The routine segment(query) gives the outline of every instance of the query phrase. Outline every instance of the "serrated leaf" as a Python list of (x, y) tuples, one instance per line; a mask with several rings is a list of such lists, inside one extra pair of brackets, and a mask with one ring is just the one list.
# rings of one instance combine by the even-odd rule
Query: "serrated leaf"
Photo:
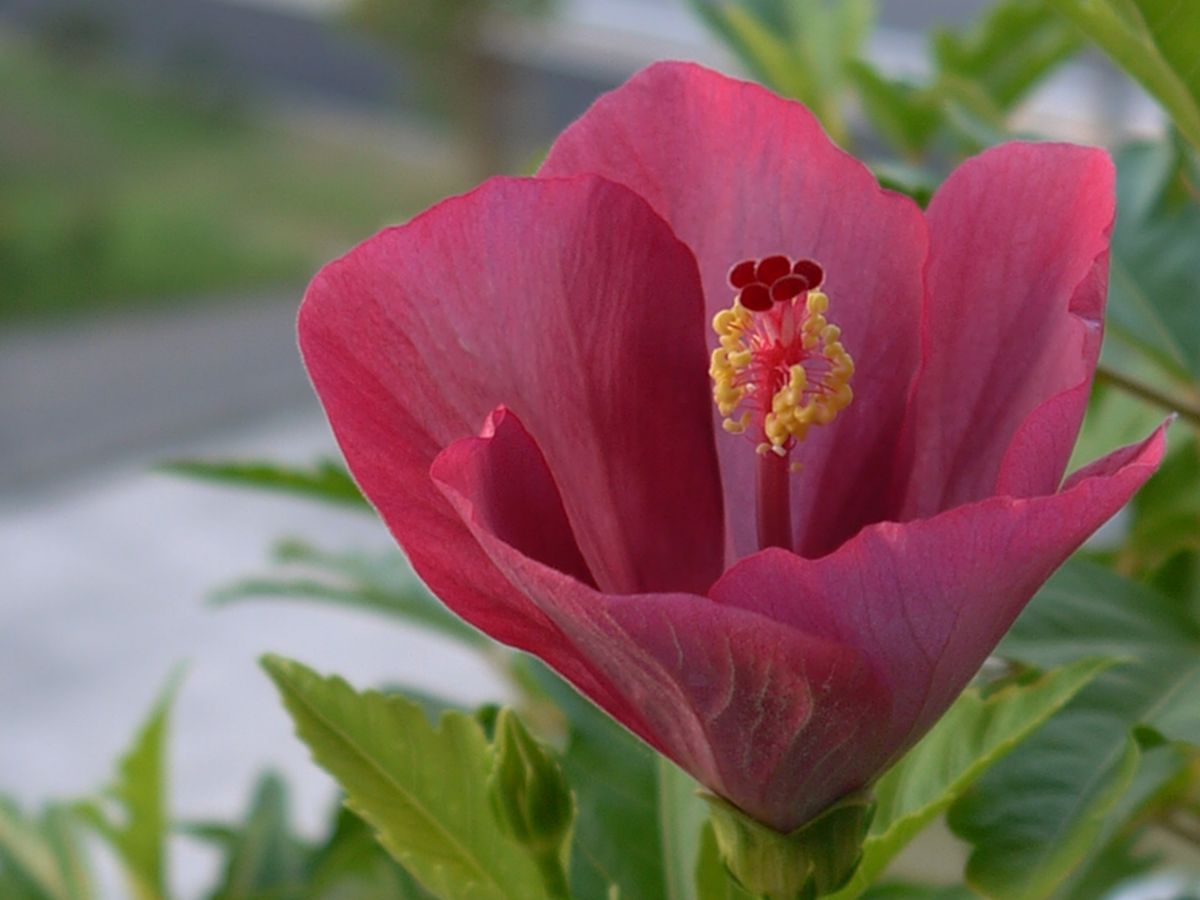
[(1086, 659), (1048, 673), (1029, 684), (1010, 685), (985, 698), (975, 689), (967, 689), (932, 730), (879, 780), (874, 790), (877, 805), (874, 821), (864, 845), (862, 863), (848, 886), (834, 896), (843, 900), (861, 895), (917, 833), (961, 796), (972, 783), (1047, 720), (1111, 663), (1106, 660)]
[(1142, 753), (1131, 729), (1148, 725), (1169, 739), (1186, 738), (1190, 729), (1178, 730), (1180, 709), (1197, 709), (1196, 674), (1200, 666), (1200, 635), (1184, 604), (1096, 565), (1076, 560), (1061, 568), (1029, 606), (1000, 647), (1005, 656), (1043, 668), (1101, 654), (1127, 660), (1099, 677), (1015, 752), (988, 772), (950, 813), (951, 828), (975, 845), (967, 869), (972, 883), (990, 895), (1005, 898), (1040, 898), (1051, 894), (1084, 859), (1105, 833), (1106, 820), (1134, 782)]
[(368, 511), (372, 509), (344, 467), (330, 460), (320, 460), (308, 467), (292, 466), (270, 461), (249, 460), (245, 461), (176, 460), (163, 464), (161, 470), (173, 474), (240, 487), (286, 493), (330, 503)]
[(394, 549), (377, 554), (328, 552), (299, 540), (287, 540), (275, 547), (274, 560), (284, 569), (278, 574), (247, 578), (221, 589), (212, 595), (212, 603), (223, 604), (259, 600), (292, 600), (327, 603), (391, 616), (476, 647), (491, 646), (491, 640), (455, 616), (421, 584), (402, 555)]
[(68, 811), (58, 807), (48, 807), (39, 818), (24, 816), (16, 804), (8, 798), (0, 796), (0, 887), (7, 881), (7, 892), (0, 892), (0, 897), (36, 900), (88, 900), (92, 895), (85, 861), (72, 828), (72, 821)]
[(262, 664), (276, 685), (302, 739), (319, 765), (331, 773), (345, 790), (349, 807), (371, 824), (385, 848), (430, 891), (441, 898), (472, 900), (533, 900), (544, 896), (536, 868), (521, 848), (501, 831), (489, 808), (486, 782), (492, 766), (492, 751), (478, 723), (470, 717), (447, 712), (436, 729), (430, 725), (420, 707), (402, 697), (370, 691), (358, 694), (342, 678), (324, 678), (297, 663), (268, 655)]
[(1182, 0), (1050, 0), (1051, 5), (1072, 21), (1103, 49), (1116, 63), (1137, 80), (1165, 107), (1177, 127), (1195, 146), (1200, 147), (1200, 21), (1192, 5)]
[(139, 900), (161, 900), (166, 897), (166, 864), (168, 824), (167, 810), (166, 743), (169, 713), (178, 685), (178, 676), (173, 676), (141, 726), (131, 746), (118, 762), (117, 777), (101, 799), (80, 802), (76, 808), (84, 820), (109, 842), (120, 861), (131, 895)]

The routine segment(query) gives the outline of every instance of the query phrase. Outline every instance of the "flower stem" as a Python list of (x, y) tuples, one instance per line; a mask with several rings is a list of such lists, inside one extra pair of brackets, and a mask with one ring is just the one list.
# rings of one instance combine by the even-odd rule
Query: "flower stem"
[(1096, 370), (1096, 378), (1162, 409), (1175, 412), (1195, 425), (1200, 426), (1200, 406), (1165, 393), (1152, 386), (1100, 364)]
[(790, 469), (788, 458), (769, 451), (759, 455), (756, 470), (757, 518), (757, 531), (759, 548), (777, 547), (792, 550), (789, 473)]

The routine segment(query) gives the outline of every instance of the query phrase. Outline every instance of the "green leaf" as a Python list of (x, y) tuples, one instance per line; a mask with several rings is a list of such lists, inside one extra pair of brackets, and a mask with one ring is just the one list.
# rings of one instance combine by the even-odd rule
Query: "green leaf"
[(1200, 630), (1186, 602), (1120, 576), (1099, 565), (1075, 559), (1060, 569), (1028, 606), (1000, 647), (1002, 655), (1039, 667), (1057, 666), (1100, 655), (1130, 660), (1102, 676), (1076, 699), (1101, 695), (1110, 701), (1114, 719), (1127, 729), (1139, 724), (1157, 729), (1165, 739), (1200, 745), (1200, 695), (1196, 679), (1200, 670)]
[(167, 807), (166, 746), (169, 712), (180, 680), (178, 675), (172, 677), (139, 730), (132, 745), (119, 761), (116, 780), (99, 799), (82, 801), (76, 808), (85, 821), (111, 844), (121, 864), (131, 895), (139, 900), (161, 900), (166, 897), (166, 862), (168, 827)]
[(1073, 560), (1061, 569), (1030, 604), (1000, 648), (1005, 656), (1039, 667), (1062, 665), (1100, 654), (1128, 661), (1101, 675), (1016, 751), (981, 778), (966, 798), (951, 809), (950, 826), (975, 846), (967, 867), (970, 883), (999, 898), (1046, 897), (1072, 873), (1106, 832), (1106, 819), (1130, 789), (1143, 761), (1141, 749), (1132, 732), (1135, 726), (1152, 727), (1166, 739), (1196, 741), (1200, 706), (1197, 677), (1200, 666), (1200, 635), (1184, 604), (1093, 564)]
[(0, 795), (0, 887), (5, 887), (0, 896), (17, 900), (86, 900), (92, 896), (86, 864), (77, 839), (69, 811), (55, 806), (47, 808), (39, 818), (24, 816), (14, 802)]
[(240, 487), (281, 492), (368, 511), (372, 509), (344, 467), (330, 460), (320, 460), (310, 467), (291, 466), (269, 461), (226, 461), (176, 460), (164, 464), (160, 467), (164, 472)]
[(663, 850), (663, 869), (667, 887), (667, 896), (676, 900), (697, 900), (695, 876), (699, 860), (701, 832), (708, 818), (708, 810), (699, 793), (699, 786), (690, 776), (665, 757), (658, 755), (656, 759), (657, 772), (659, 827)]
[(889, 190), (905, 194), (923, 208), (927, 207), (938, 185), (936, 174), (921, 167), (886, 161), (876, 161), (872, 160), (870, 166), (881, 186)]
[(1182, 157), (1169, 142), (1132, 144), (1117, 153), (1118, 219), (1113, 233), (1109, 311), (1108, 319), (1115, 337), (1136, 348), (1172, 376), (1192, 386), (1200, 380), (1200, 256), (1193, 251), (1200, 241), (1200, 205), (1183, 184)]
[(284, 569), (279, 574), (248, 578), (220, 590), (212, 596), (213, 603), (224, 604), (254, 600), (308, 600), (373, 612), (395, 617), (476, 647), (492, 646), (491, 640), (454, 615), (421, 584), (402, 555), (393, 549), (380, 554), (327, 552), (299, 540), (288, 540), (277, 545), (272, 558)]
[(953, 807), (947, 821), (956, 834), (975, 846), (967, 865), (967, 882), (986, 895), (1001, 900), (1049, 897), (1086, 855), (1103, 828), (1106, 816), (1131, 783), (1138, 767), (1140, 750), (1128, 732), (1100, 767), (1087, 766), (1092, 778), (1076, 779), (1070, 769), (1092, 741), (1110, 745), (1107, 727), (1080, 715), (1068, 715), (1060, 722), (1052, 721), (1040, 735), (1037, 747), (1012, 760), (1012, 765), (994, 770), (986, 782)]
[(1162, 744), (1151, 748), (1142, 747), (1138, 769), (1129, 787), (1108, 815), (1086, 863), (1075, 871), (1058, 896), (1063, 900), (1087, 900), (1106, 895), (1107, 891), (1131, 877), (1147, 870), (1154, 864), (1155, 858), (1134, 846), (1142, 811), (1152, 804), (1156, 798), (1186, 773), (1194, 755), (1181, 745)]
[(877, 804), (875, 818), (865, 844), (862, 861), (849, 885), (834, 896), (842, 899), (860, 896), (878, 877), (894, 857), (927, 825), (964, 793), (971, 784), (1060, 709), (1110, 663), (1104, 660), (1086, 659), (1048, 673), (1028, 684), (1009, 685), (984, 698), (978, 689), (967, 689), (932, 730), (878, 781), (874, 791)]
[(1156, 569), (1178, 552), (1200, 550), (1200, 449), (1194, 437), (1184, 442), (1174, 442), (1166, 459), (1156, 474), (1134, 497), (1132, 503), (1134, 518), (1130, 532), (1122, 551), (1122, 560), (1134, 563), (1138, 572), (1147, 572)]
[(225, 844), (226, 858), (221, 882), (212, 895), (213, 900), (246, 900), (269, 897), (278, 898), (296, 896), (304, 880), (305, 849), (303, 842), (292, 834), (289, 820), (287, 787), (276, 774), (266, 774), (258, 781), (250, 807), (241, 826), (233, 830)]
[(426, 900), (433, 896), (423, 889), (380, 845), (370, 827), (343, 805), (339, 804), (330, 833), (325, 843), (314, 851), (307, 862), (303, 900)]
[(1076, 53), (1084, 44), (1077, 31), (1059, 17), (1041, 0), (1007, 0), (993, 6), (967, 33), (959, 34), (946, 30), (935, 31), (933, 35), (933, 55), (939, 71), (977, 84), (1001, 110), (1008, 111), (1027, 94), (1032, 87), (1053, 69)]
[(1200, 21), (1192, 5), (1182, 0), (1050, 0), (1051, 4), (1092, 39), (1120, 66), (1142, 84), (1167, 110), (1179, 130), (1194, 145), (1200, 148)]
[(840, 105), (850, 62), (856, 59), (874, 20), (875, 6), (873, 0), (691, 0), (691, 4), (714, 32), (729, 45), (755, 76), (780, 94), (800, 100), (812, 109), (836, 141), (846, 143), (848, 136)]
[(859, 59), (848, 64), (847, 71), (853, 82), (866, 117), (879, 134), (903, 155), (912, 158), (919, 158), (928, 147), (943, 121), (943, 113), (937, 97), (928, 88), (903, 81), (887, 78), (869, 64)]
[(430, 891), (442, 898), (546, 898), (534, 863), (501, 829), (488, 806), (487, 783), (494, 757), (479, 724), (473, 718), (448, 712), (433, 729), (420, 707), (399, 696), (386, 696), (374, 691), (357, 693), (340, 678), (324, 678), (295, 662), (267, 655), (262, 664), (278, 688), (301, 736), (317, 762), (335, 777), (346, 792), (348, 806), (374, 827), (383, 846)]

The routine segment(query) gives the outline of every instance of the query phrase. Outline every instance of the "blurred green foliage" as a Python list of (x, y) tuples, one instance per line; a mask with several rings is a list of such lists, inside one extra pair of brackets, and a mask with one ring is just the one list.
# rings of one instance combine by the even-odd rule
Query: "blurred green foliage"
[(1111, 56), (1122, 69), (1138, 81), (1164, 106), (1174, 125), (1196, 148), (1200, 148), (1200, 69), (1197, 52), (1200, 41), (1200, 21), (1193, 4), (1179, 0), (1047, 0), (1049, 4), (1073, 22)]
[(260, 124), (249, 108), (213, 104), (179, 87), (143, 82), (102, 58), (79, 62), (8, 41), (0, 55), (0, 284), (3, 290), (0, 321), (25, 320), (133, 306), (176, 302), (178, 298), (304, 283), (316, 266), (385, 224), (397, 221), (452, 189), (461, 177), (436, 160), (427, 164), (404, 161), (346, 138), (327, 139)]
[(495, 63), (486, 45), (488, 32), (503, 17), (544, 15), (551, 10), (558, 0), (350, 0), (345, 12), (346, 21), (367, 36), (389, 47), (413, 74), (419, 99), (433, 112), (450, 123), (469, 152), (476, 179), (504, 171), (505, 161), (499, 153), (499, 118), (504, 96), (504, 69)]
[(727, 0), (689, 0), (694, 9), (720, 35), (757, 78), (781, 94), (802, 101), (815, 111), (836, 141), (849, 139), (843, 109), (850, 66), (859, 56), (874, 19), (874, 0), (747, 0), (738, 3)]

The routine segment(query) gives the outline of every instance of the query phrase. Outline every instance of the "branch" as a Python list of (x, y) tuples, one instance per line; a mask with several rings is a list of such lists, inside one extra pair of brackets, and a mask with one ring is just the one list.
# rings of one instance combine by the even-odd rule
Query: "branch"
[(1194, 425), (1200, 428), (1200, 407), (1193, 402), (1183, 400), (1165, 393), (1150, 385), (1103, 365), (1098, 365), (1096, 371), (1096, 379), (1170, 412), (1174, 412)]

